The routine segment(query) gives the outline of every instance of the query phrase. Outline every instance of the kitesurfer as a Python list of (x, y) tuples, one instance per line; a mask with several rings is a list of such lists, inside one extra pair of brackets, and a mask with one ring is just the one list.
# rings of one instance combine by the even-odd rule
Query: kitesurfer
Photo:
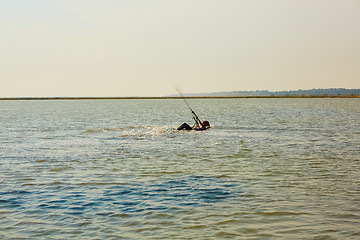
[(177, 130), (195, 130), (200, 131), (205, 130), (211, 127), (208, 121), (205, 121), (201, 122), (197, 115), (192, 111), (193, 117), (193, 118), (195, 121), (195, 123), (193, 127), (190, 126), (186, 123), (184, 123), (177, 128)]
[(194, 121), (195, 119), (195, 123), (192, 128), (191, 126), (190, 126), (186, 123), (184, 123), (177, 128), (177, 130), (195, 130), (200, 131), (205, 130), (211, 127), (208, 121), (201, 122), (199, 118), (196, 113), (195, 113), (187, 102), (185, 98), (182, 94), (180, 90), (174, 86), (175, 88), (178, 92), (184, 101), (191, 111), (191, 112), (193, 116)]

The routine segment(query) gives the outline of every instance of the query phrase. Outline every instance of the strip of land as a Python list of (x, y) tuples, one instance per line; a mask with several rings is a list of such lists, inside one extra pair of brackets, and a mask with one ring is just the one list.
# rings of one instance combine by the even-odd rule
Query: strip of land
[[(0, 101), (9, 100), (115, 100), (138, 99), (182, 99), (182, 97), (17, 97), (13, 98), (0, 98)], [(323, 95), (305, 96), (301, 96), (298, 95), (294, 96), (185, 96), (186, 99), (231, 99), (252, 98), (360, 98), (360, 95)]]

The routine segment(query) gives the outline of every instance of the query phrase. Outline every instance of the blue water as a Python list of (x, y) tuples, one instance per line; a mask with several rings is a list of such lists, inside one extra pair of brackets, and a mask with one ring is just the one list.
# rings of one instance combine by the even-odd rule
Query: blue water
[(213, 128), (204, 132), (179, 132), (174, 129), (184, 122), (192, 123), (191, 114), (182, 100), (92, 100), (62, 101), (0, 101), (0, 239), (252, 239), (358, 239), (360, 235), (360, 187), (360, 99), (199, 99), (188, 101), (201, 118), (209, 120)]

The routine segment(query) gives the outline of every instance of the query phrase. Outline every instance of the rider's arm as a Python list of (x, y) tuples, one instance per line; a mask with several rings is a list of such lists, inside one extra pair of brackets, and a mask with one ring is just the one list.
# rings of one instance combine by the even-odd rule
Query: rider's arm
[(195, 113), (196, 112), (192, 112), (194, 116), (194, 119), (197, 125), (197, 127), (201, 127), (199, 126), (203, 127), (205, 126), (203, 126), (201, 121)]

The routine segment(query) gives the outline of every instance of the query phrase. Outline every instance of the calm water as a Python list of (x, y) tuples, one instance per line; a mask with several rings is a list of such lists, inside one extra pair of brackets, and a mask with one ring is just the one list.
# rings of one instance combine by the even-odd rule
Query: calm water
[(228, 239), (360, 239), (360, 99), (215, 99), (211, 100), (188, 100), (200, 117), (209, 120), (215, 127), (205, 132), (178, 132), (173, 129), (184, 122), (192, 123), (189, 110), (182, 100), (124, 100), (62, 101), (0, 101), (0, 239)]

